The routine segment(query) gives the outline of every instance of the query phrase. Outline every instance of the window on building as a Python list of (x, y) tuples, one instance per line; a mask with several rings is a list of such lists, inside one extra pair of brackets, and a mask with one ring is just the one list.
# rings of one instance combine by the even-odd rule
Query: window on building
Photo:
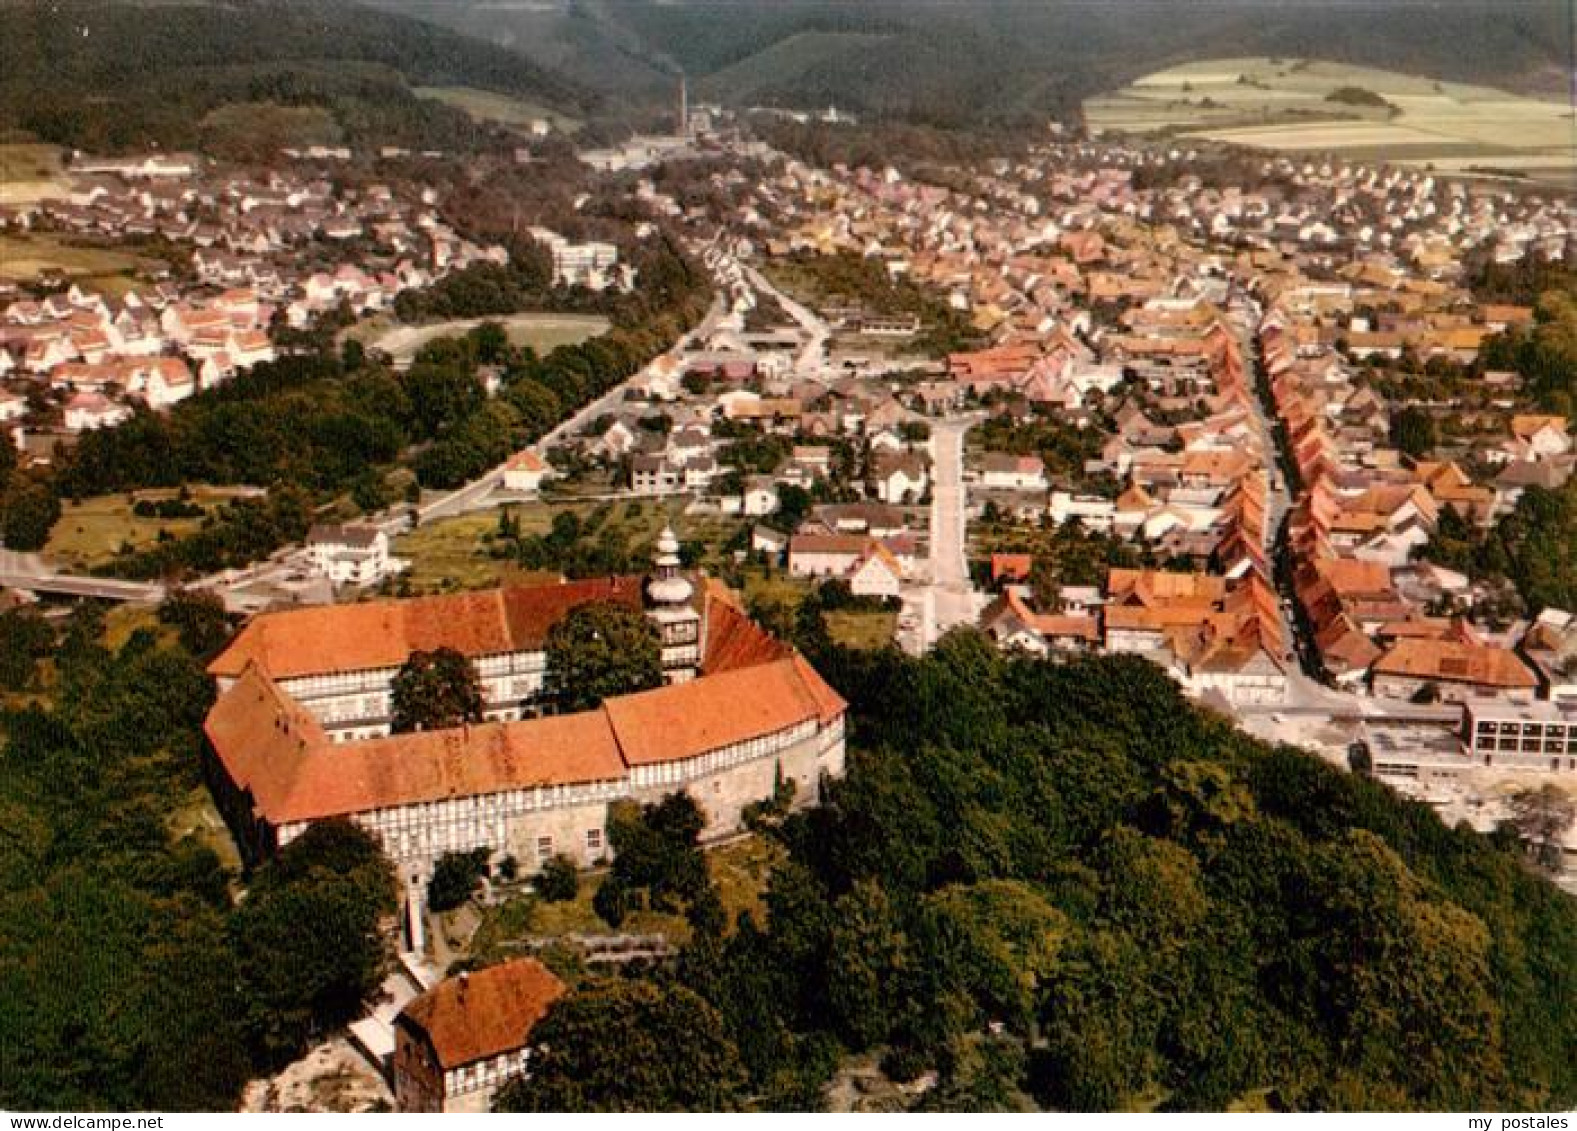
[(586, 840), (586, 847), (588, 851), (593, 853), (600, 852), (603, 846), (603, 830), (599, 828), (587, 829), (585, 836)]
[(537, 853), (539, 860), (545, 860), (553, 855), (553, 838), (550, 836), (540, 836), (537, 840)]

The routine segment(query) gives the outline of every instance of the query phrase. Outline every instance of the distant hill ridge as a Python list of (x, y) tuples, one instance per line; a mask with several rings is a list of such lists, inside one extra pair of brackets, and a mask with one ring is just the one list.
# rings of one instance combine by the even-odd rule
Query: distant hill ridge
[(836, 104), (854, 111), (957, 125), (1075, 112), (1081, 100), (1155, 70), (1195, 59), (1239, 55), (1314, 57), (1522, 90), (1558, 90), (1571, 61), (1569, 14), (1562, 0), (1326, 0), (1318, 5), (1279, 0), (1118, 0), (1098, 5), (1072, 0), (982, 0), (960, 5), (922, 0), (771, 0), (570, 0), (528, 6), (456, 3), (452, 0), (369, 0), (515, 49), (619, 100), (662, 99), (682, 68), (697, 95), (739, 104), (768, 103), (806, 108)]
[(453, 146), (473, 130), (460, 112), (415, 97), (412, 86), (463, 84), (521, 97), (575, 115), (595, 106), (596, 96), (514, 52), (403, 16), (332, 0), (240, 0), (227, 4), (135, 3), (124, 0), (65, 0), (56, 4), (0, 3), (0, 128), (28, 130), (45, 140), (87, 149), (110, 150), (154, 144), (188, 148), (204, 141), (204, 117), (219, 107), (237, 104), (276, 111), (262, 116), (277, 127), (279, 108), (318, 108), (313, 130), (350, 142)]

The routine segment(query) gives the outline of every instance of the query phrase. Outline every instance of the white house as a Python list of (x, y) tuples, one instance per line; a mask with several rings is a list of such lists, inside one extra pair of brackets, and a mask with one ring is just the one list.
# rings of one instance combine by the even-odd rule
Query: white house
[(369, 525), (316, 525), (308, 532), (307, 549), (314, 569), (336, 584), (372, 585), (403, 568), (404, 563), (390, 555), (388, 537), (381, 528)]
[(894, 598), (899, 597), (902, 579), (902, 568), (892, 553), (879, 543), (873, 543), (854, 565), (848, 575), (850, 590), (856, 596), (866, 596), (884, 598)]
[(878, 457), (872, 470), (871, 479), (877, 496), (881, 501), (894, 504), (917, 500), (926, 493), (929, 483), (928, 474), (924, 460), (916, 454)]
[(101, 394), (93, 392), (79, 392), (66, 403), (64, 414), (64, 427), (71, 432), (80, 432), (115, 426), (130, 418), (132, 410), (125, 405), (110, 400)]
[(989, 453), (983, 458), (981, 485), (988, 489), (1027, 491), (1045, 491), (1048, 486), (1044, 462), (1038, 456), (1018, 456), (1000, 453)]
[(539, 491), (543, 482), (554, 475), (552, 468), (534, 451), (526, 449), (515, 454), (504, 464), (503, 485), (506, 491), (525, 493), (535, 493)]
[(753, 477), (745, 484), (742, 506), (743, 514), (748, 517), (759, 517), (768, 515), (776, 511), (779, 505), (779, 498), (776, 484), (768, 477)]
[(1117, 511), (1116, 502), (1099, 496), (1076, 495), (1063, 491), (1056, 491), (1051, 494), (1047, 512), (1053, 523), (1060, 526), (1076, 519), (1085, 529), (1110, 531)]

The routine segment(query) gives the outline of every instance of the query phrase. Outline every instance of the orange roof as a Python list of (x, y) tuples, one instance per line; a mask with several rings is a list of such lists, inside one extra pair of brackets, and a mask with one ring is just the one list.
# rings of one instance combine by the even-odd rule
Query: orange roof
[(1373, 666), (1376, 674), (1445, 682), (1467, 683), (1511, 689), (1531, 689), (1537, 686), (1537, 678), (1512, 651), (1488, 645), (1476, 645), (1458, 641), (1408, 637), (1399, 640)]
[(220, 696), (204, 724), (211, 745), (237, 787), (251, 794), (257, 812), (275, 826), (422, 803), (548, 786), (620, 781), (630, 766), (677, 761), (783, 730), (814, 718), (824, 725), (843, 713), (847, 706), (800, 655), (790, 654), (781, 659), (606, 701), (599, 710), (506, 723), (491, 723), (339, 743), (331, 742), (319, 724), (255, 666), (249, 667), (235, 686)]
[(204, 725), (212, 746), (237, 786), (249, 791), (259, 812), (278, 825), (412, 804), (542, 786), (620, 780), (627, 773), (612, 732), (602, 711), (405, 734), (334, 745), (316, 721), (254, 666), (249, 668), (234, 688), (220, 696)]
[(1315, 561), (1314, 567), (1320, 577), (1340, 596), (1344, 598), (1355, 596), (1391, 595), (1393, 591), (1390, 567), (1384, 563), (1351, 558), (1334, 558)]
[(1107, 628), (1155, 630), (1187, 625), (1197, 625), (1207, 618), (1225, 594), (1225, 579), (1212, 575), (1176, 573), (1157, 570), (1111, 569), (1109, 573), (1107, 587), (1109, 600), (1105, 610)]
[(1567, 428), (1567, 418), (1560, 415), (1517, 414), (1511, 418), (1510, 429), (1513, 435), (1524, 440), (1530, 439), (1539, 432), (1547, 428), (1552, 428), (1559, 432), (1565, 432)]
[(282, 680), (317, 674), (397, 667), (414, 651), (450, 647), (470, 656), (539, 649), (549, 629), (577, 605), (605, 599), (638, 608), (641, 603), (640, 578), (622, 577), (550, 585), (512, 586), (486, 591), (394, 601), (379, 601), (265, 613), (250, 622), (223, 653), (208, 666), (209, 674), (236, 679), (250, 663), (259, 663), (272, 678)]
[(780, 659), (789, 654), (791, 649), (751, 620), (725, 597), (715, 593), (708, 587), (703, 642), (705, 650), (702, 660), (702, 670), (709, 676), (734, 669), (748, 667)]
[(540, 456), (529, 448), (521, 451), (510, 457), (506, 462), (505, 467), (510, 470), (523, 469), (533, 471), (539, 471), (545, 469), (546, 465)]
[(1028, 553), (999, 553), (991, 554), (990, 564), (992, 580), (999, 580), (1005, 578), (1012, 580), (1020, 580), (1028, 577), (1033, 565), (1033, 555)]
[(736, 670), (605, 701), (602, 707), (626, 764), (633, 766), (679, 761), (794, 726), (814, 716), (825, 723), (844, 710), (843, 702), (799, 656), (795, 656), (756, 667)]
[(491, 967), (449, 978), (407, 1004), (396, 1022), (415, 1027), (426, 1036), (445, 1071), (524, 1048), (534, 1027), (566, 991), (564, 983), (536, 959), (519, 958)]

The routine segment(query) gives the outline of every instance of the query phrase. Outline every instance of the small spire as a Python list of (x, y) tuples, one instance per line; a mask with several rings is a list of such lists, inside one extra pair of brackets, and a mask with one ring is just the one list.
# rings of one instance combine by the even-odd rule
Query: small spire
[(670, 525), (665, 525), (658, 538), (654, 560), (654, 576), (647, 588), (648, 595), (655, 604), (665, 606), (681, 605), (689, 602), (693, 589), (691, 583), (681, 573), (680, 545)]

